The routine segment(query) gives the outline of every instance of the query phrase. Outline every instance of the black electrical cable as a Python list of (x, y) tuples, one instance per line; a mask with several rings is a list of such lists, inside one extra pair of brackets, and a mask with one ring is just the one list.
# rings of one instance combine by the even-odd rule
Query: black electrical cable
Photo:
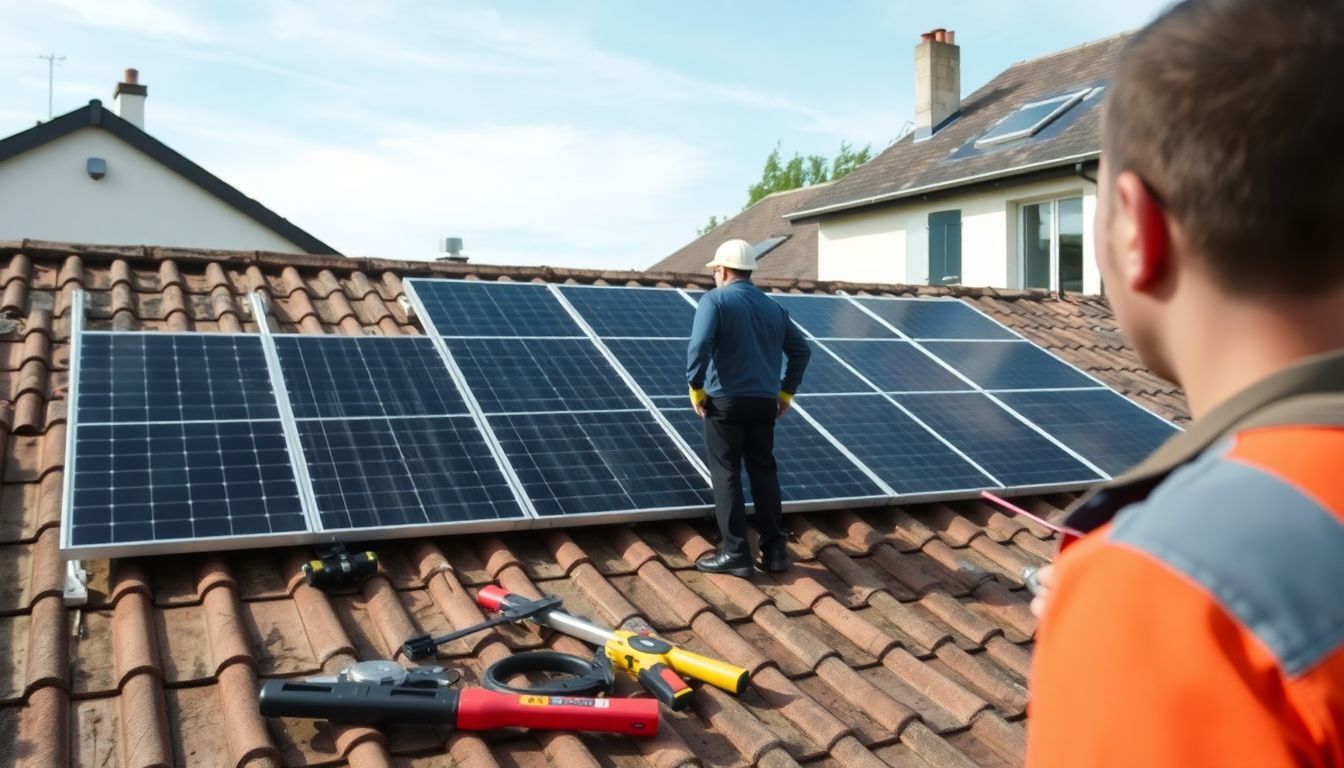
[[(592, 659), (551, 651), (532, 651), (515, 654), (487, 667), (482, 680), (483, 687), (495, 691), (521, 694), (579, 696), (593, 697), (611, 693), (614, 687), (614, 673), (608, 659), (599, 651)], [(510, 686), (503, 681), (525, 673), (548, 673), (568, 675), (568, 679), (554, 680), (527, 686)]]

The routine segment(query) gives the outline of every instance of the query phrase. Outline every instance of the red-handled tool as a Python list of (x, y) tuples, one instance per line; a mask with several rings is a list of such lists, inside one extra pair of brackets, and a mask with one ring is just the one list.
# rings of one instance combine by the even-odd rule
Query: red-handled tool
[(296, 680), (271, 680), (262, 685), (259, 700), (261, 714), (268, 717), (299, 717), (325, 719), (335, 722), (369, 724), (392, 723), (418, 723), (449, 726), (464, 730), (480, 730), (508, 727), (619, 733), (635, 736), (656, 736), (658, 725), (658, 703), (649, 699), (618, 699), (503, 693), (477, 688), (457, 690), (448, 687), (457, 680), (455, 674), (440, 667), (405, 668), (391, 661), (367, 661), (352, 665), (337, 675)]

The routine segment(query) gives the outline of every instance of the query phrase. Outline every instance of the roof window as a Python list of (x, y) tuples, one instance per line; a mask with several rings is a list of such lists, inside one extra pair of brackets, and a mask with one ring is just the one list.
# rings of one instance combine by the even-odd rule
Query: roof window
[(1085, 98), (1093, 90), (1088, 88), (1067, 94), (1028, 103), (1000, 121), (974, 143), (976, 147), (990, 146), (1034, 135)]

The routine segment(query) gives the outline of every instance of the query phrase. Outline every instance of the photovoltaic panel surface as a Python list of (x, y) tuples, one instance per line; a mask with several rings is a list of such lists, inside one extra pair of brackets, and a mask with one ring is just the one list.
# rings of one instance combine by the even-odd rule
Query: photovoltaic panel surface
[(686, 377), (688, 339), (606, 339), (604, 343), (645, 393), (651, 397), (686, 397), (688, 392)]
[(775, 295), (770, 296), (787, 309), (791, 318), (803, 328), (817, 338), (874, 338), (893, 339), (898, 337), (895, 333), (845, 299), (837, 297), (794, 295)]
[(897, 395), (896, 399), (922, 421), (926, 423), (1006, 486), (1027, 486), (1073, 482), (1095, 482), (1104, 479), (1044, 436), (979, 392)]
[(468, 410), (432, 341), (427, 338), (354, 337), (330, 335), (316, 336), (279, 335), (275, 337), (276, 348), (295, 418), (323, 418), (465, 414)]
[(855, 300), (912, 339), (972, 339), (1011, 340), (1019, 338), (1013, 333), (961, 301), (950, 300), (881, 298), (860, 297)]
[(609, 363), (587, 339), (448, 339), (448, 345), (469, 386), (484, 412), (494, 413), (585, 410), (608, 410), (642, 408), (641, 404)]
[[(836, 393), (855, 393), (870, 392), (874, 390), (816, 342), (808, 340), (811, 355), (804, 373), (804, 378), (798, 394), (805, 395)], [(781, 377), (786, 362), (786, 358), (781, 364)]]
[[(787, 415), (776, 422), (774, 451), (783, 502), (792, 502), (836, 498), (861, 498), (885, 495), (881, 488), (856, 465), (801, 416), (795, 413)], [(666, 408), (662, 411), (688, 444), (704, 455), (703, 420), (689, 406), (681, 408)], [(745, 502), (751, 503), (750, 483), (744, 472), (743, 486)]]
[(882, 391), (892, 392), (969, 390), (973, 388), (935, 360), (907, 341), (826, 341), (826, 345)]
[(935, 341), (922, 343), (923, 347), (949, 364), (984, 389), (994, 390), (1099, 387), (1096, 381), (1028, 342), (955, 342)]
[(81, 423), (242, 420), (279, 418), (265, 362), (264, 350), (259, 337), (227, 334), (119, 333), (87, 333), (81, 337), (78, 418)]
[(546, 285), (445, 280), (407, 280), (423, 303), (437, 332), (446, 337), (512, 336), (584, 336), (583, 332)]
[(219, 537), (239, 537), (305, 531), (306, 523), (280, 421), (95, 424), (79, 424), (75, 439), (76, 459), (69, 522), (69, 544), (81, 547), (101, 545), (175, 541)]
[(1122, 396), (1105, 389), (1055, 392), (1020, 392), (1002, 393), (997, 396), (1016, 411), (1034, 422), (1111, 475), (1122, 474), (1145, 458), (1176, 431), (1175, 427), (1141, 408)]
[(805, 402), (810, 415), (898, 493), (928, 493), (996, 487), (991, 479), (880, 395), (832, 396), (812, 397)]
[(690, 338), (695, 308), (676, 291), (635, 288), (601, 288), (566, 286), (559, 289), (598, 336), (606, 338), (617, 337), (633, 337)]
[(565, 413), (491, 416), (488, 420), (538, 513), (547, 517), (704, 506), (711, 503), (707, 484), (648, 411), (609, 413)]
[(328, 530), (363, 529), (523, 518), (523, 514), (505, 478), (472, 418), (459, 416), (405, 419), (352, 419), (299, 421), (298, 428), (323, 528)]

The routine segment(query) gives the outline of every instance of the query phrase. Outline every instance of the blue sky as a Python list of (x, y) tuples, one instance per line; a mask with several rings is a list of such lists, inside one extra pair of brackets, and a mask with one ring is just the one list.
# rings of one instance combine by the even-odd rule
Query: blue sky
[(689, 241), (709, 216), (738, 212), (770, 149), (834, 155), (842, 140), (884, 148), (913, 114), (913, 50), (920, 33), (939, 26), (955, 30), (962, 49), (962, 91), (968, 93), (1014, 62), (1140, 26), (1167, 4), (1153, 0), (1078, 5), (1067, 0), (807, 3), (797, 2), (400, 2), (92, 0), (0, 1), (0, 137), (31, 127), (47, 111), (47, 65), (38, 54), (64, 54), (55, 74), (54, 109), (58, 115), (100, 97), (107, 104), (123, 69), (136, 66), (149, 90), (145, 126), (151, 134), (349, 256), (432, 259), (440, 236), (462, 236), (473, 262), (641, 269)]

